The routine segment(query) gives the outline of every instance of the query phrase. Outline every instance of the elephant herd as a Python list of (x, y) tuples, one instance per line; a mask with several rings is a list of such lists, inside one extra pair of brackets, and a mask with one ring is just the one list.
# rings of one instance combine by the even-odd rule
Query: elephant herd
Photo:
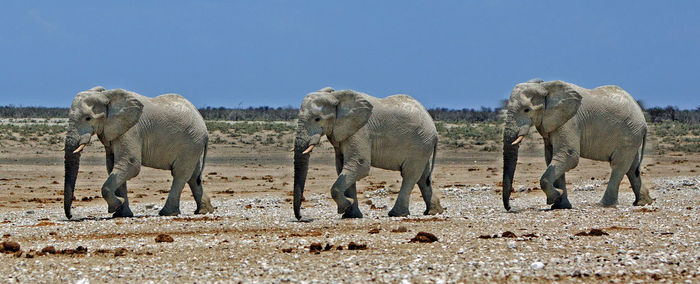
[[(337, 206), (337, 212), (344, 218), (359, 218), (363, 216), (358, 205), (356, 182), (368, 175), (370, 167), (399, 171), (402, 177), (401, 188), (389, 216), (409, 216), (409, 195), (417, 183), (426, 205), (425, 215), (432, 215), (444, 212), (438, 196), (434, 194), (431, 180), (438, 148), (438, 134), (432, 118), (419, 102), (407, 95), (397, 95), (381, 98), (350, 90), (335, 90), (328, 87), (306, 95), (299, 109), (294, 152), (294, 192), (293, 205), (295, 218), (301, 219), (301, 208), (310, 155), (324, 135), (333, 146), (338, 177), (331, 187), (331, 195)], [(202, 174), (207, 154), (208, 132), (202, 116), (190, 102), (175, 93), (150, 98), (122, 89), (107, 90), (102, 87), (96, 87), (76, 94), (71, 106), (65, 144), (64, 210), (67, 218), (72, 218), (71, 205), (78, 172), (81, 152), (95, 134), (105, 147), (108, 176), (100, 191), (114, 217), (131, 217), (126, 186), (128, 180), (138, 175), (142, 166), (171, 171), (173, 180), (168, 197), (159, 215), (178, 215), (181, 192), (186, 183), (190, 188), (196, 202), (196, 214), (210, 213), (215, 210), (202, 186)], [(567, 195), (565, 172), (577, 166), (579, 157), (610, 162), (612, 173), (600, 205), (611, 206), (617, 204), (618, 188), (624, 174), (628, 177), (635, 195), (634, 205), (645, 205), (653, 202), (641, 180), (641, 165), (648, 129), (642, 110), (629, 94), (617, 86), (604, 86), (587, 90), (568, 82), (532, 80), (515, 86), (507, 103), (503, 142), (503, 206), (510, 211), (510, 197), (520, 143), (533, 126), (544, 139), (547, 168), (539, 182), (553, 210), (571, 208)]]

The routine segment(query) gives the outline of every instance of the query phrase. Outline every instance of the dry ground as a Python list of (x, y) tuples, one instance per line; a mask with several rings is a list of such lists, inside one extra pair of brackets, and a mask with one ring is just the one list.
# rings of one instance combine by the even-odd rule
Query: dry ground
[[(282, 282), (286, 281), (355, 282), (518, 282), (601, 282), (700, 281), (700, 154), (648, 154), (644, 161), (644, 180), (656, 202), (648, 207), (631, 207), (634, 196), (626, 180), (622, 183), (618, 208), (600, 208), (594, 204), (602, 197), (609, 172), (608, 164), (583, 160), (577, 168), (566, 174), (573, 210), (548, 211), (538, 180), (545, 167), (538, 141), (533, 138), (524, 145), (516, 174), (513, 210), (509, 213), (503, 209), (500, 196), (501, 162), (499, 152), (441, 149), (434, 175), (434, 186), (448, 211), (439, 216), (421, 216), (424, 206), (418, 189), (413, 191), (410, 218), (388, 218), (401, 177), (395, 172), (373, 169), (370, 176), (357, 183), (364, 219), (344, 220), (337, 215), (328, 190), (336, 177), (329, 145), (314, 151), (302, 212), (308, 222), (295, 222), (291, 207), (292, 173), (290, 152), (285, 148), (213, 145), (209, 150), (204, 187), (219, 210), (211, 215), (193, 215), (194, 205), (188, 189), (184, 191), (181, 217), (157, 217), (157, 213), (164, 202), (171, 180), (168, 172), (146, 168), (127, 184), (135, 218), (110, 219), (99, 191), (106, 176), (102, 146), (94, 142), (83, 155), (73, 210), (77, 220), (67, 221), (62, 210), (63, 154), (59, 146), (25, 146), (15, 141), (4, 143), (0, 155), (0, 240), (20, 243), (22, 253), (0, 254), (0, 280), (27, 282), (142, 282), (147, 281), (190, 282)], [(410, 242), (419, 231), (434, 234), (438, 240), (431, 243)], [(606, 234), (599, 236), (581, 236), (576, 234), (598, 228)], [(171, 235), (173, 242), (155, 242), (159, 234)], [(52, 245), (56, 254), (37, 252)]]

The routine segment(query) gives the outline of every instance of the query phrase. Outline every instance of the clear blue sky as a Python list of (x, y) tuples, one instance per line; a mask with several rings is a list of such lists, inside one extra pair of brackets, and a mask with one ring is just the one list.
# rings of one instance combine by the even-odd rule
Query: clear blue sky
[(619, 85), (650, 106), (674, 105), (683, 108), (700, 107), (700, 1), (313, 1), (252, 1), (2, 1), (0, 9), (0, 105), (49, 106), (68, 106), (77, 92), (99, 85), (109, 88), (125, 88), (149, 96), (170, 92), (181, 93), (197, 106), (297, 106), (306, 93), (328, 86), (338, 89), (350, 88), (381, 97), (398, 93), (409, 93), (428, 107), (471, 108), (494, 107), (507, 97), (515, 84), (537, 77), (547, 80), (561, 79), (589, 88), (609, 84)]

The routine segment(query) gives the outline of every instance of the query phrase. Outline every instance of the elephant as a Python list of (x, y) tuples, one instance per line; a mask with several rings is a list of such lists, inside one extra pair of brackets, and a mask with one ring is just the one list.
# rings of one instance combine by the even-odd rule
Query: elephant
[(315, 146), (319, 144), (321, 136), (325, 135), (334, 148), (337, 179), (331, 188), (331, 195), (337, 206), (337, 211), (344, 218), (363, 218), (358, 205), (356, 182), (369, 174), (370, 166), (401, 172), (402, 180), (400, 192), (388, 216), (409, 216), (409, 196), (417, 182), (426, 205), (425, 215), (432, 215), (444, 212), (437, 195), (432, 192), (431, 175), (434, 167), (438, 141), (438, 134), (432, 118), (422, 105), (410, 96), (404, 95), (395, 95), (380, 99), (369, 95), (351, 90), (336, 91), (332, 88), (327, 87), (315, 92), (310, 93), (303, 99), (299, 112), (294, 148), (294, 191), (293, 204), (295, 217), (301, 221), (300, 210), (308, 168), (310, 154)]
[(635, 195), (634, 205), (645, 205), (653, 202), (641, 179), (641, 166), (646, 142), (647, 126), (642, 109), (631, 95), (618, 86), (609, 85), (590, 89), (586, 89), (573, 84), (557, 80), (545, 82), (539, 78), (515, 86), (507, 103), (503, 142), (503, 185), (502, 196), (505, 209), (510, 210), (509, 200), (517, 161), (519, 145), (533, 125), (544, 139), (545, 160), (547, 167), (540, 180), (540, 185), (547, 197), (547, 204), (552, 204), (551, 209), (568, 209), (572, 208), (567, 196), (565, 173), (578, 165), (579, 157), (600, 161), (609, 161), (611, 168), (611, 175), (604, 194), (598, 205), (608, 207), (617, 205), (619, 185), (624, 175), (628, 177)]
[(81, 152), (90, 141), (93, 134), (97, 136), (105, 148), (108, 177), (102, 186), (101, 193), (108, 205), (108, 213), (114, 213), (112, 217), (132, 217), (133, 214), (129, 207), (126, 182), (139, 174), (141, 166), (172, 171), (173, 180), (169, 194), (164, 206), (158, 213), (165, 216), (179, 215), (180, 196), (185, 183), (189, 185), (197, 205), (195, 214), (203, 214), (213, 212), (214, 208), (202, 187), (202, 173), (205, 163), (208, 141), (207, 127), (200, 113), (189, 101), (177, 94), (166, 94), (151, 98), (129, 91), (121, 89), (106, 90), (100, 86), (76, 94), (69, 111), (69, 121), (65, 142), (65, 161), (64, 210), (67, 218), (71, 220), (71, 205), (78, 172)]

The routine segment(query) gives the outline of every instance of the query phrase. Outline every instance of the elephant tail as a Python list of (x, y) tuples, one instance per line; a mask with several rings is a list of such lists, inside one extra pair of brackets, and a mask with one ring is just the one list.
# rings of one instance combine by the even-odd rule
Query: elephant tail
[(647, 137), (647, 130), (645, 130), (643, 138), (643, 142), (640, 151), (640, 157), (639, 166), (641, 169), (642, 160), (643, 162), (644, 152), (646, 147)]
[(202, 158), (201, 168), (200, 172), (200, 176), (205, 174), (204, 173), (205, 164), (208, 148), (208, 137), (206, 143), (205, 141), (205, 146)]
[(437, 138), (435, 139), (433, 155), (431, 165), (430, 173), (428, 177), (428, 180), (431, 180), (431, 178), (434, 168), (437, 154), (438, 144), (438, 140)]

